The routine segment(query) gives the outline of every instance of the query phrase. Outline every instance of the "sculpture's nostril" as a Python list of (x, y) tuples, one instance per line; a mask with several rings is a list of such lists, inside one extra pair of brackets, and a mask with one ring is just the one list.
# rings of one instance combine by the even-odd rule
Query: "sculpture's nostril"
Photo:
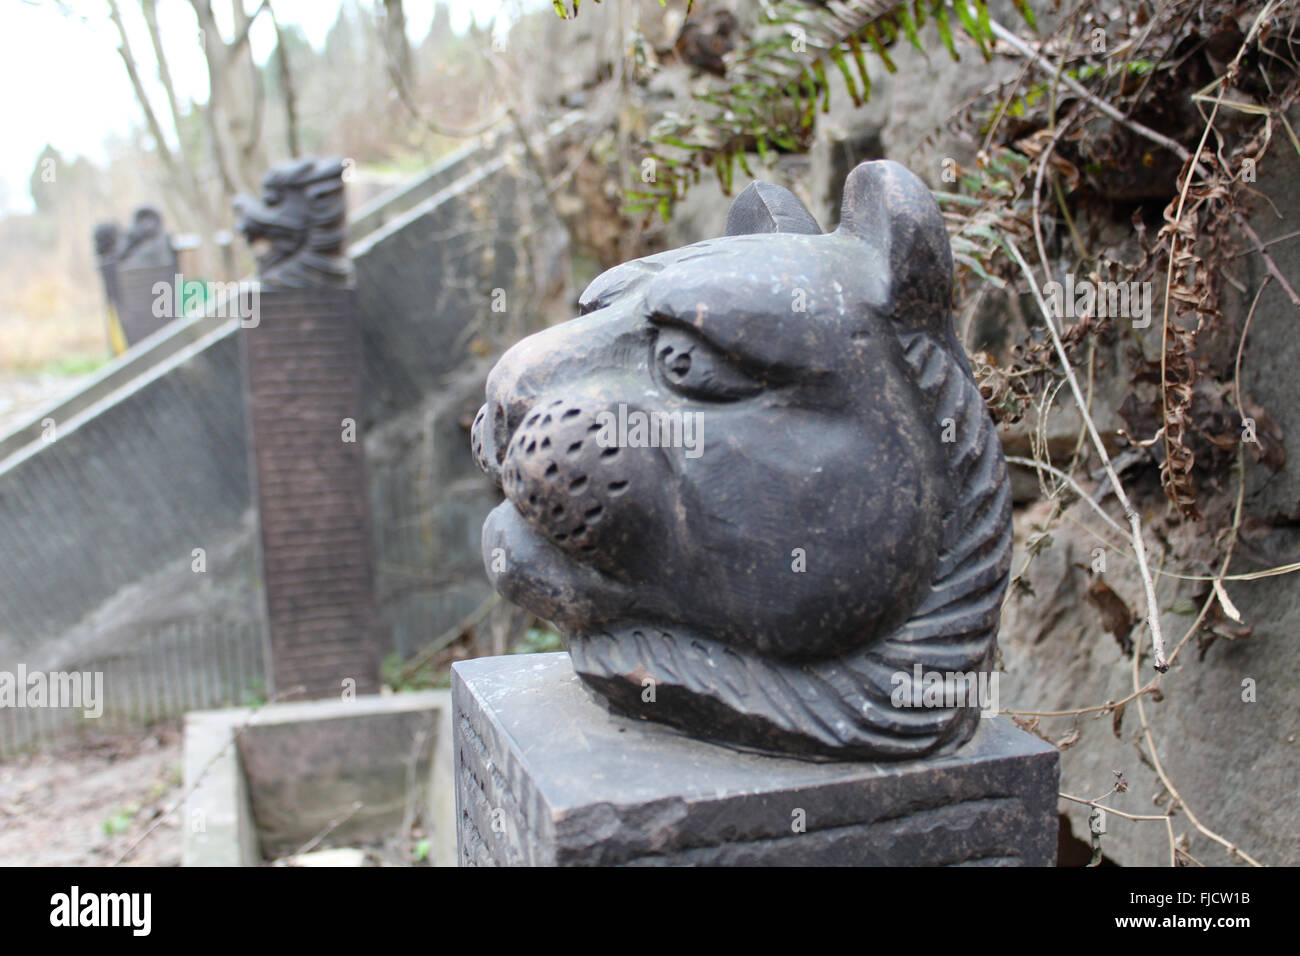
[(601, 428), (585, 403), (559, 398), (512, 410), (509, 417), (518, 427), (508, 438), (503, 468), (503, 490), (524, 517), (537, 530), (566, 551), (587, 557), (600, 549), (621, 526), (618, 518), (627, 508), (612, 503), (629, 487), (615, 449), (604, 448), (591, 434)]
[(509, 426), (507, 409), (503, 403), (493, 403), (492, 414), (492, 433), (494, 444), (496, 462), (498, 465), (503, 464), (513, 428)]
[(489, 415), (489, 406), (485, 404), (478, 411), (471, 427), (471, 449), (475, 462), (483, 472), (497, 484), (501, 483), (500, 469), (503, 458), (500, 447), (493, 442), (493, 437), (488, 429)]

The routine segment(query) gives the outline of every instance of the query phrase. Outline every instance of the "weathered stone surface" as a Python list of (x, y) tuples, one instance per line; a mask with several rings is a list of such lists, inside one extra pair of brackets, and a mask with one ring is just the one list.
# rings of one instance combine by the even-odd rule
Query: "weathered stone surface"
[[(1194, 639), (1160, 680), (1161, 699), (1143, 698), (1163, 768), (1199, 821), (1267, 865), (1300, 865), (1300, 829), (1294, 807), (1300, 788), (1300, 697), (1300, 659), (1294, 634), (1300, 617), (1300, 593), (1290, 575), (1250, 581), (1227, 581), (1225, 587), (1253, 630), (1244, 640), (1216, 640), (1202, 655)], [(1086, 596), (1097, 539), (1083, 527), (1098, 524), (1085, 504), (1074, 504), (1028, 570), (1033, 593), (1018, 592), (1006, 604), (1000, 646), (1002, 660), (1001, 705), (1010, 710), (1055, 711), (1092, 707), (1129, 696), (1134, 690), (1132, 665)], [(1062, 792), (1095, 798), (1112, 788), (1119, 769), (1130, 786), (1105, 803), (1130, 815), (1164, 813), (1170, 796), (1139, 749), (1144, 739), (1135, 703), (1128, 703), (1120, 720), (1093, 714), (1041, 720), (1041, 729), (1056, 741), (1079, 736), (1061, 755)], [(1170, 846), (1163, 824), (1126, 821), (1111, 815), (1102, 843), (1105, 856), (1123, 865), (1167, 866)], [(1167, 643), (1179, 642), (1200, 608), (1193, 585), (1159, 577), (1158, 600), (1163, 609), (1162, 624)], [(1230, 570), (1241, 574), (1297, 559), (1297, 534), (1288, 528), (1247, 546), (1251, 551), (1270, 542), (1277, 552), (1239, 555)], [(1108, 548), (1105, 582), (1137, 613), (1145, 606), (1141, 583), (1131, 560)], [(1231, 865), (1233, 858), (1176, 812), (1175, 835), (1186, 833), (1191, 854), (1204, 865)], [(1049, 504), (1042, 503), (1017, 516), (1017, 569), (1024, 563), (1023, 539), (1043, 523)], [(1076, 836), (1088, 834), (1088, 807), (1061, 800), (1060, 808)], [(1147, 638), (1139, 678), (1143, 685), (1153, 677)], [(1254, 701), (1243, 699), (1248, 685), (1254, 689)]]
[(238, 750), (263, 851), (269, 858), (295, 851), (329, 827), (333, 842), (399, 833), (405, 813), (426, 807), (439, 732), (439, 712), (426, 695), (394, 695), (390, 697), (359, 698), (354, 702), (322, 701), (323, 711), (285, 709), (262, 720), (239, 736)]
[[(1277, 281), (1270, 281), (1260, 296), (1247, 336), (1242, 363), (1242, 387), (1247, 400), (1262, 407), (1281, 430), (1286, 451), (1286, 466), (1276, 474), (1247, 455), (1250, 466), (1246, 503), (1248, 510), (1273, 524), (1293, 524), (1300, 520), (1300, 407), (1300, 376), (1295, 374), (1298, 349), (1293, 327), (1300, 312)], [(1300, 244), (1293, 237), (1300, 224), (1300, 159), (1295, 150), (1271, 151), (1261, 162), (1249, 209), (1250, 220), (1279, 272), (1286, 277), (1293, 290), (1300, 285)], [(1224, 281), (1225, 314), (1235, 313), (1243, 326), (1252, 301), (1268, 275), (1267, 264), (1247, 240), (1242, 240), (1246, 291), (1239, 293)], [(1292, 128), (1300, 123), (1300, 105), (1288, 112)], [(1268, 427), (1262, 422), (1256, 425), (1262, 431)]]
[(186, 796), (183, 861), (186, 866), (236, 867), (257, 865), (261, 859), (261, 851), (250, 804), (247, 783), (233, 739), (234, 731), (228, 712), (192, 712), (185, 717), (184, 782)]
[[(507, 497), (483, 525), (484, 562), (498, 592), (560, 627), (579, 674), (619, 711), (669, 723), (697, 736), (774, 752), (862, 759), (907, 758), (961, 745), (975, 731), (976, 710), (964, 701), (904, 711), (891, 698), (920, 671), (971, 674), (989, 668), (1010, 558), (1010, 491), (1002, 451), (950, 319), (951, 253), (938, 205), (920, 181), (896, 162), (861, 164), (847, 178), (840, 228), (827, 235), (788, 189), (753, 183), (733, 203), (724, 237), (622, 264), (597, 278), (580, 299), (580, 317), (522, 340), (494, 367), (473, 432), (475, 457)], [(643, 704), (646, 684), (658, 690), (654, 706)]]
[(814, 762), (746, 753), (692, 739), (658, 724), (610, 714), (576, 677), (567, 655), (561, 653), (478, 659), (452, 665), (459, 859), (463, 865), (1049, 865), (1055, 864), (1058, 752), (1000, 718), (982, 720), (974, 739), (956, 754), (903, 762), (855, 763)]

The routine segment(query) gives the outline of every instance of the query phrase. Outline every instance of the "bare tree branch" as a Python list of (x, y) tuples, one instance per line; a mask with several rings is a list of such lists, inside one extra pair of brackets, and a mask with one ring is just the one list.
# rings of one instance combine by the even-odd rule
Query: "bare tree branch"
[(110, 18), (118, 32), (119, 42), (118, 51), (122, 59), (138, 101), (144, 114), (148, 128), (155, 141), (156, 151), (173, 179), (179, 181), (179, 173), (177, 163), (168, 145), (160, 123), (144, 88), (122, 19), (120, 10), (117, 0), (109, 0)]
[(296, 93), (290, 65), (281, 27), (269, 1), (266, 5), (274, 26), (276, 38), (276, 55), (285, 108), (287, 148), (291, 157), (298, 157), (300, 153), (300, 145), (296, 105)]

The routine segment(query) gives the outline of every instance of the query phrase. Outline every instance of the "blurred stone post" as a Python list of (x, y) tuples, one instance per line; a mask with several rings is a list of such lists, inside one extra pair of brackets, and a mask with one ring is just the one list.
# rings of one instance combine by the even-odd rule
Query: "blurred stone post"
[[(164, 230), (160, 213), (154, 207), (144, 206), (135, 211), (130, 228), (126, 232), (116, 257), (116, 284), (118, 291), (117, 317), (128, 346), (133, 345), (181, 315), (179, 305), (183, 298), (183, 289), (176, 288), (179, 265), (170, 237)], [(161, 284), (165, 291), (161, 300), (158, 289)]]
[(352, 267), (344, 249), (345, 219), (341, 162), (305, 159), (276, 168), (267, 175), (261, 200), (241, 196), (235, 201), (241, 230), (251, 244), (266, 243), (269, 249), (259, 256), (259, 285), (242, 294), (240, 337), (270, 634), (268, 670), (273, 692), (291, 698), (299, 685), (311, 698), (370, 693), (379, 688), (379, 653), (376, 635), (376, 605), (361, 418), (362, 367)]

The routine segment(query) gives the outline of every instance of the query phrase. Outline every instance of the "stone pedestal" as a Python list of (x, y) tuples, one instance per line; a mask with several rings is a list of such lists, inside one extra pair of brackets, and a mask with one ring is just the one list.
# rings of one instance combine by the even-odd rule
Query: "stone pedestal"
[(1059, 752), (1004, 718), (984, 719), (974, 739), (956, 754), (898, 763), (818, 763), (745, 753), (687, 738), (665, 727), (610, 714), (575, 676), (566, 653), (477, 659), (452, 665), (458, 848), (461, 865), (1055, 865), (1057, 847)]

